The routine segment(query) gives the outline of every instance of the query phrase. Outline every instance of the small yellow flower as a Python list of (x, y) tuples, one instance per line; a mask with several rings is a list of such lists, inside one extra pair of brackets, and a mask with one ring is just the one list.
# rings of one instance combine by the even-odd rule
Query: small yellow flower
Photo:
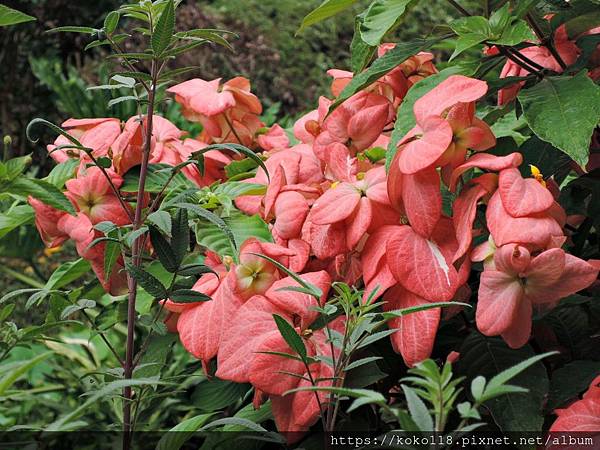
[(52, 247), (44, 249), (44, 255), (48, 257), (51, 257), (53, 254), (58, 253), (62, 250), (62, 246), (59, 245), (59, 246)]

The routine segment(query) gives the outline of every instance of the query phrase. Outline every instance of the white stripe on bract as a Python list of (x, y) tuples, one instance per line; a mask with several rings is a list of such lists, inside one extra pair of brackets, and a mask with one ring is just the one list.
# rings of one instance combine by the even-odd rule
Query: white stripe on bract
[(451, 284), (449, 277), (449, 267), (445, 259), (438, 246), (433, 242), (427, 239), (427, 243), (432, 253), (445, 275), (449, 287)]

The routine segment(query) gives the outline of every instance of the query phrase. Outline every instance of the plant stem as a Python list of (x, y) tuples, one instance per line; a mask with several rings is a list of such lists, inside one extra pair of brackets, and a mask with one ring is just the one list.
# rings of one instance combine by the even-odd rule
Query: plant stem
[[(151, 142), (153, 127), (154, 101), (156, 92), (157, 64), (153, 59), (151, 71), (152, 84), (148, 93), (148, 105), (143, 150), (133, 226), (134, 231), (139, 229), (143, 223), (143, 207), (145, 191), (145, 185), (151, 148)], [(129, 292), (128, 299), (126, 353), (124, 369), (124, 379), (131, 379), (134, 367), (134, 341), (136, 313), (135, 308), (137, 293), (137, 281), (129, 274), (127, 275)], [(123, 450), (129, 450), (131, 445), (131, 405), (132, 391), (130, 386), (124, 388), (123, 393)], [(141, 254), (145, 240), (138, 236), (132, 244), (132, 263), (135, 267), (141, 264)]]
[(564, 70), (568, 67), (556, 49), (551, 35), (546, 38), (542, 30), (531, 13), (527, 13), (526, 19), (528, 23), (538, 38), (541, 44), (547, 48), (560, 66)]
[(456, 9), (462, 14), (466, 16), (471, 16), (471, 14), (459, 4), (454, 0), (447, 0), (449, 4), (453, 6)]

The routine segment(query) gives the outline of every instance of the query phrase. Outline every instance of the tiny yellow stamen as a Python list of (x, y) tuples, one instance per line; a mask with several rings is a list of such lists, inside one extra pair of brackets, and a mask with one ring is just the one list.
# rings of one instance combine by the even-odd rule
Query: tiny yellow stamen
[(356, 177), (357, 177), (357, 180), (363, 180), (365, 177), (365, 173), (363, 172), (359, 172)]
[(338, 181), (336, 181), (332, 183), (330, 187), (332, 189), (336, 188), (339, 184), (340, 182)]
[(530, 169), (532, 177), (537, 181), (543, 186), (546, 187), (546, 184), (543, 175), (539, 169), (539, 168), (534, 165), (530, 164)]

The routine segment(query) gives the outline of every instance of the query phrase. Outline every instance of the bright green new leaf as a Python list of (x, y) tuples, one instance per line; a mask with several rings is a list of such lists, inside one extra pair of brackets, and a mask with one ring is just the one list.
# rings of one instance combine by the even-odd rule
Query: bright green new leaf
[(358, 0), (325, 0), (321, 5), (305, 16), (298, 32), (302, 31), (306, 28), (316, 23), (320, 22), (345, 10), (352, 6)]
[(5, 26), (15, 25), (17, 24), (36, 20), (36, 18), (16, 10), (0, 4), (0, 27)]

